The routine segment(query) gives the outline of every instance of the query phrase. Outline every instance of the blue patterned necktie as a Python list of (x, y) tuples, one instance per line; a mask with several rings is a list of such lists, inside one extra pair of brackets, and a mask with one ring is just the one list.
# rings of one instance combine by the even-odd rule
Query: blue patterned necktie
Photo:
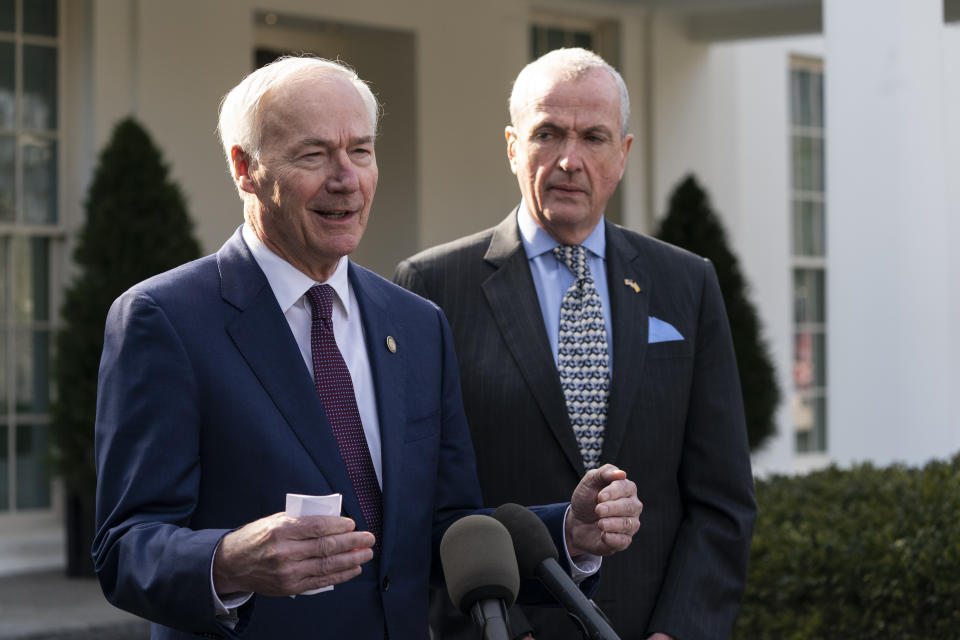
[(358, 410), (353, 386), (349, 371), (335, 340), (332, 321), (332, 303), (334, 291), (328, 284), (313, 286), (306, 294), (312, 306), (311, 352), (314, 371), (315, 387), (320, 397), (363, 514), (370, 531), (376, 538), (375, 548), (379, 549), (381, 545), (382, 523), (382, 497)]
[(579, 245), (561, 245), (552, 249), (556, 258), (571, 270), (576, 279), (562, 298), (560, 313), (558, 351), (558, 369), (570, 420), (586, 469), (598, 467), (603, 445), (609, 392), (609, 367), (608, 338), (602, 310), (602, 304), (589, 270), (584, 247)]

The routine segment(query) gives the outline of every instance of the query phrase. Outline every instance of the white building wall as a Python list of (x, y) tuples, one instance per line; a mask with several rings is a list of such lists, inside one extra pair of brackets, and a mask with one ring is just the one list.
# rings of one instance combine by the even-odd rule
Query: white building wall
[(942, 3), (937, 0), (830, 0), (824, 3), (824, 27), (828, 53), (826, 83), (828, 236), (829, 244), (828, 298), (829, 312), (828, 372), (831, 394), (828, 408), (831, 456), (842, 464), (859, 461), (920, 463), (955, 452), (960, 446), (960, 422), (953, 408), (960, 381), (955, 376), (957, 355), (956, 281), (951, 279), (949, 227), (946, 178), (947, 136), (944, 71), (957, 66), (944, 59)]
[[(803, 471), (831, 461), (846, 464), (860, 460), (921, 464), (929, 458), (950, 455), (960, 449), (960, 421), (951, 410), (951, 390), (960, 389), (960, 347), (953, 328), (960, 326), (960, 261), (947, 259), (947, 246), (960, 232), (960, 168), (960, 121), (945, 115), (960, 112), (960, 26), (923, 30), (924, 52), (902, 60), (877, 60), (898, 46), (894, 29), (869, 53), (860, 56), (839, 89), (830, 75), (836, 64), (822, 35), (714, 44), (691, 42), (682, 24), (668, 17), (659, 17), (654, 32), (653, 190), (658, 217), (664, 213), (670, 192), (685, 173), (692, 170), (710, 194), (715, 210), (721, 214), (749, 281), (770, 343), (784, 396), (778, 416), (779, 434), (753, 458), (757, 472)], [(838, 92), (854, 111), (841, 129), (828, 105), (827, 142), (858, 127), (862, 144), (844, 160), (827, 161), (827, 184), (835, 187), (828, 195), (828, 375), (829, 411), (827, 456), (796, 455), (790, 406), (792, 359), (792, 315), (789, 94), (788, 77), (790, 55), (824, 57), (828, 104)], [(851, 20), (850, 30), (832, 50), (834, 57), (873, 46), (862, 34), (862, 21), (873, 19), (865, 6)], [(868, 86), (856, 80), (872, 57), (886, 84)], [(896, 61), (899, 86), (882, 72)]]

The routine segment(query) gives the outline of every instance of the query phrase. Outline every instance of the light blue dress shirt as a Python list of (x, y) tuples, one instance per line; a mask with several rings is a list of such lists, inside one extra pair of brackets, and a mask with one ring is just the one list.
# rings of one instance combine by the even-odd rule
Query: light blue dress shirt
[[(559, 315), (563, 296), (575, 280), (573, 274), (566, 265), (557, 260), (552, 250), (560, 243), (538, 226), (526, 208), (525, 202), (521, 202), (516, 215), (521, 238), (531, 271), (554, 361), (558, 361)], [(605, 228), (602, 217), (600, 221), (582, 244), (587, 250), (587, 260), (592, 278), (601, 301), (607, 334), (609, 360), (611, 375), (613, 362), (613, 336), (609, 292), (605, 264)]]

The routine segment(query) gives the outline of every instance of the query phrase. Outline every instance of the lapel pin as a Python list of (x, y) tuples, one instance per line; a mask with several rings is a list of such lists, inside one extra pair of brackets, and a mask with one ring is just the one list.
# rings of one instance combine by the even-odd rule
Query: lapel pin
[(629, 278), (624, 278), (624, 284), (629, 287), (633, 289), (635, 293), (640, 293), (641, 290), (638, 284), (633, 280)]
[(385, 342), (388, 350), (393, 354), (397, 352), (397, 346), (396, 341), (393, 336), (388, 335)]

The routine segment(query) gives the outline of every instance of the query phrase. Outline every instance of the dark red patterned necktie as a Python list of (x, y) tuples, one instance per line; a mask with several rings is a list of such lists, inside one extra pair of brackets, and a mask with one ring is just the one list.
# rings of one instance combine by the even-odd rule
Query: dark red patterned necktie
[(340, 452), (370, 531), (376, 538), (376, 549), (381, 546), (382, 518), (382, 497), (358, 410), (353, 386), (349, 371), (335, 340), (332, 321), (332, 303), (334, 291), (330, 285), (314, 285), (306, 294), (312, 306), (311, 348), (315, 385), (338, 444)]

